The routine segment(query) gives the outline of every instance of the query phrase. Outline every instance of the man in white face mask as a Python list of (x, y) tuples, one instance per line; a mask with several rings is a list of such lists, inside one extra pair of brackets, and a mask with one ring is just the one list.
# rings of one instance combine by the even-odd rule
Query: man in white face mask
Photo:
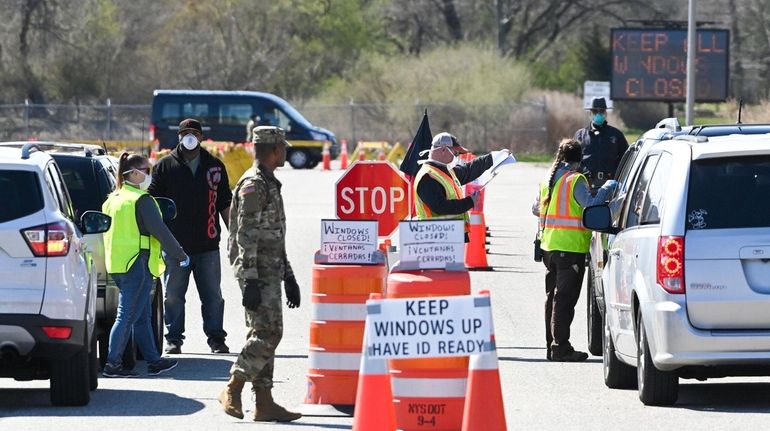
[(420, 153), (421, 156), (428, 152), (428, 159), (420, 161), (422, 165), (415, 178), (415, 204), (418, 219), (457, 219), (465, 221), (466, 243), (468, 238), (469, 226), (469, 218), (467, 213), (476, 203), (479, 198), (479, 191), (465, 197), (461, 186), (476, 179), (492, 166), (492, 156), (488, 154), (477, 158), (466, 164), (457, 164), (457, 155), (467, 153), (467, 149), (460, 145), (456, 137), (443, 131), (433, 137), (431, 148)]
[(185, 301), (190, 275), (194, 277), (202, 304), (203, 329), (212, 353), (228, 353), (229, 349), (225, 342), (226, 333), (223, 327), (224, 302), (220, 287), (221, 275), (219, 251), (220, 231), (220, 215), (226, 225), (229, 221), (229, 209), (232, 196), (224, 164), (200, 146), (203, 136), (201, 122), (195, 119), (185, 119), (180, 123), (178, 132), (179, 144), (167, 157), (163, 157), (154, 167), (152, 182), (148, 190), (153, 196), (171, 198), (177, 205), (177, 217), (167, 224), (192, 261), (187, 268), (169, 266), (163, 276), (165, 298), (164, 316), (167, 330), (165, 354), (179, 354), (184, 341), (185, 319)]

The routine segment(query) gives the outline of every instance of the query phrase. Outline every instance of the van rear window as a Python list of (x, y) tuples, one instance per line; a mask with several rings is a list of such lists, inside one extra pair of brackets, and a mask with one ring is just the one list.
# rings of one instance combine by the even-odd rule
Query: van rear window
[(0, 223), (20, 218), (34, 213), (42, 209), (44, 204), (37, 175), (35, 172), (14, 170), (1, 170), (0, 176)]
[(688, 229), (709, 229), (770, 227), (770, 156), (752, 156), (750, 157), (735, 157), (694, 161), (691, 166), (686, 225)]

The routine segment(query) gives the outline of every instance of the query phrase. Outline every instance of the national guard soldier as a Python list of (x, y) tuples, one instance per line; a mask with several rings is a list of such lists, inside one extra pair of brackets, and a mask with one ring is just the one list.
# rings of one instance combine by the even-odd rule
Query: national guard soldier
[(255, 166), (245, 172), (235, 187), (230, 219), (229, 258), (242, 292), (248, 330), (247, 340), (231, 370), (231, 378), (219, 397), (226, 413), (237, 418), (244, 418), (241, 399), (241, 392), (246, 381), (252, 381), (256, 402), (253, 420), (288, 422), (300, 418), (301, 414), (288, 411), (274, 402), (271, 394), (275, 354), (275, 350), (281, 339), (283, 327), (282, 321), (281, 282), (283, 281), (289, 309), (300, 306), (300, 291), (286, 254), (285, 245), (285, 216), (280, 184), (273, 171), (285, 163), (287, 142), (282, 128), (267, 126), (258, 126), (253, 130), (256, 158)]

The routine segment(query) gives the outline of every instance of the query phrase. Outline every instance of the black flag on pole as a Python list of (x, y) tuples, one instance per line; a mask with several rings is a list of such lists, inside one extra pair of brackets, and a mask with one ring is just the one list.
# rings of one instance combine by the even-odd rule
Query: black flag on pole
[(427, 159), (427, 156), (421, 157), (420, 152), (431, 148), (432, 135), (429, 124), (427, 109), (426, 109), (419, 127), (413, 139), (399, 168), (408, 178), (411, 182), (419, 170), (420, 166), (417, 162), (421, 159)]

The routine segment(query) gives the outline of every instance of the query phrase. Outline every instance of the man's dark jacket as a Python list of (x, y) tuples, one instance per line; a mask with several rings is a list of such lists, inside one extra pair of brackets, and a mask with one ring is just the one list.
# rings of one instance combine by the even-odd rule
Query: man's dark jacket
[(194, 175), (184, 159), (178, 146), (168, 156), (164, 157), (153, 167), (152, 180), (147, 192), (156, 197), (169, 197), (176, 203), (177, 215), (175, 219), (167, 223), (172, 233), (188, 255), (217, 250), (219, 249), (220, 232), (219, 213), (229, 207), (232, 199), (227, 173), (223, 163), (201, 147), (199, 152), (200, 163)]
[(588, 126), (577, 131), (574, 138), (581, 143), (583, 157), (582, 166), (587, 173), (592, 188), (600, 187), (606, 180), (613, 178), (622, 157), (628, 146), (627, 140), (621, 131), (609, 125), (605, 122), (598, 127), (591, 122)]
[[(420, 199), (426, 204), (433, 214), (442, 215), (449, 215), (462, 214), (470, 210), (473, 206), (473, 201), (470, 196), (457, 200), (451, 200), (447, 199), (446, 192), (441, 184), (436, 180), (428, 175), (424, 175), (417, 185), (417, 193)], [(466, 164), (459, 164), (453, 168), (455, 175), (461, 184), (465, 184), (474, 180), (492, 166), (492, 156), (488, 153), (487, 155), (477, 158)], [(446, 174), (449, 175), (446, 165), (429, 161), (425, 162), (437, 168)]]

